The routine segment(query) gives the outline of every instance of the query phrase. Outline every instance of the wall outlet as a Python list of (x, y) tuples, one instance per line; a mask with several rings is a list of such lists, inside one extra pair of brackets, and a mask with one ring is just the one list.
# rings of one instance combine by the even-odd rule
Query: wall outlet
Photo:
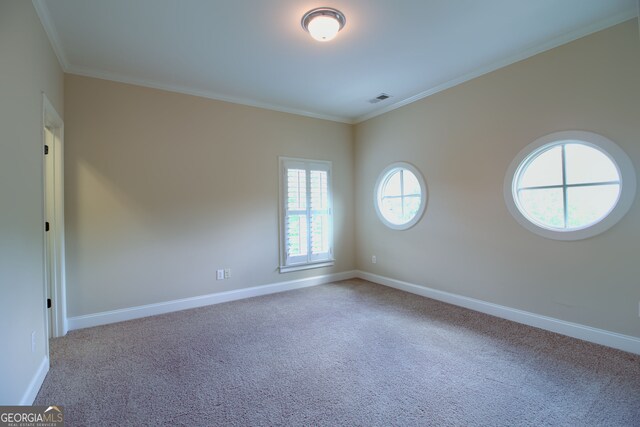
[(218, 269), (216, 273), (216, 279), (218, 280), (222, 280), (226, 277), (224, 277), (225, 274), (223, 269)]
[(224, 270), (224, 279), (229, 279), (231, 275), (231, 269), (228, 268)]
[(31, 352), (34, 353), (35, 353), (36, 347), (36, 332), (34, 331), (32, 331), (31, 336)]
[(377, 263), (377, 259), (375, 255), (373, 255), (371, 259), (371, 261), (374, 265), (375, 264)]

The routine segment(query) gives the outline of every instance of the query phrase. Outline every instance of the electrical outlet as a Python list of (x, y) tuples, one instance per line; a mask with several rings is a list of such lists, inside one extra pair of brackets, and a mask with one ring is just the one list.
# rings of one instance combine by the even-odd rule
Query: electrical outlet
[(374, 265), (375, 264), (377, 263), (377, 259), (375, 255), (373, 255), (371, 259), (371, 261)]
[(231, 275), (231, 269), (228, 268), (224, 270), (224, 279), (229, 279)]
[(225, 275), (224, 270), (222, 269), (218, 269), (216, 273), (216, 279), (219, 280), (223, 280)]
[(34, 353), (35, 353), (36, 347), (36, 332), (34, 331), (32, 331), (31, 336), (31, 352)]

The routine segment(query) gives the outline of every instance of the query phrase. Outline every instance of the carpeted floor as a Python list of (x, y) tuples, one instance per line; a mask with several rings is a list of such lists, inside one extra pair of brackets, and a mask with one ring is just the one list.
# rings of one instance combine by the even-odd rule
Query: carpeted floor
[(342, 282), (77, 331), (51, 341), (51, 369), (34, 404), (64, 406), (67, 426), (164, 425), (207, 426), (317, 426), (477, 426), (640, 426), (640, 357), (536, 329), (359, 280)]

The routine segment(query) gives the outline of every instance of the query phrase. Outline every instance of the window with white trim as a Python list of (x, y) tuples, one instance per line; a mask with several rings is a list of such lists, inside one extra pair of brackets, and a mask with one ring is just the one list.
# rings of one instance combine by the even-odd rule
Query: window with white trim
[(604, 231), (615, 224), (627, 212), (633, 201), (635, 193), (635, 171), (629, 158), (615, 143), (600, 135), (582, 131), (565, 131), (548, 135), (538, 139), (524, 149), (513, 161), (505, 178), (504, 192), (507, 206), (518, 222), (531, 231), (544, 237), (560, 240), (576, 240), (591, 237)]
[(405, 162), (396, 162), (385, 168), (379, 176), (374, 191), (374, 207), (379, 218), (387, 227), (397, 230), (406, 230), (415, 225), (421, 218), (425, 211), (427, 199), (427, 190), (423, 176), (415, 166)]
[(280, 158), (280, 199), (281, 204), (280, 271), (285, 272), (333, 265), (333, 224), (331, 174), (331, 162), (325, 161), (285, 158)]

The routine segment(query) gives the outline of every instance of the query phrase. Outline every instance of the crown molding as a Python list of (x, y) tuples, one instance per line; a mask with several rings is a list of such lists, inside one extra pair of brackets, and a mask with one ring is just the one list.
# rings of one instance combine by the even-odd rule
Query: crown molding
[(489, 73), (544, 52), (613, 26), (637, 17), (640, 15), (640, 0), (638, 0), (638, 8), (632, 8), (622, 13), (606, 19), (598, 21), (590, 25), (565, 34), (542, 44), (518, 53), (504, 60), (498, 61), (433, 87), (413, 96), (409, 97), (380, 109), (358, 117), (353, 120), (354, 124), (360, 123), (407, 105)]
[(137, 79), (110, 72), (74, 66), (68, 60), (52, 20), (45, 0), (32, 0), (33, 5), (47, 35), (64, 73), (74, 74), (179, 93), (253, 107), (313, 118), (348, 124), (357, 124), (410, 104), (499, 69), (568, 43), (578, 39), (634, 18), (640, 18), (640, 0), (637, 1), (637, 6), (619, 14), (596, 22), (590, 25), (568, 33), (537, 46), (518, 53), (508, 58), (479, 68), (471, 72), (445, 82), (414, 95), (382, 108), (357, 117), (336, 116), (247, 99), (225, 95), (216, 92), (196, 89), (184, 86), (158, 83), (148, 79)]
[(95, 78), (150, 88), (200, 97), (220, 101), (263, 109), (330, 121), (349, 124), (353, 124), (353, 121), (348, 118), (317, 113), (294, 108), (285, 107), (273, 104), (235, 97), (220, 94), (212, 91), (200, 90), (178, 85), (164, 84), (147, 79), (139, 79), (121, 75), (111, 72), (100, 71), (91, 69), (76, 67), (72, 65), (65, 71), (69, 74)]
[(53, 50), (63, 71), (66, 72), (69, 68), (69, 63), (66, 55), (54, 24), (53, 24), (49, 10), (45, 0), (32, 0), (32, 3), (43, 27), (48, 37)]

